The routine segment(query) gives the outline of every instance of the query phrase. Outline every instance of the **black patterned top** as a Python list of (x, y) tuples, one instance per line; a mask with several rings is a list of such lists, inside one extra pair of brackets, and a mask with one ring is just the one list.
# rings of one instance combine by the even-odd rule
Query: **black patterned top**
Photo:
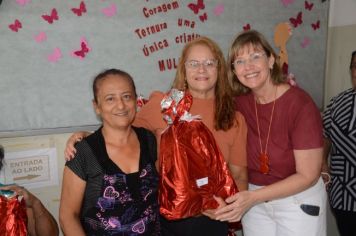
[(153, 134), (148, 130), (141, 128), (134, 128), (140, 143), (140, 154), (139, 171), (131, 174), (125, 174), (109, 157), (106, 150), (104, 138), (100, 129), (80, 142), (76, 146), (77, 152), (75, 158), (65, 164), (82, 179), (86, 181), (86, 185), (81, 212), (81, 223), (87, 235), (118, 235), (122, 236), (133, 235), (160, 235), (158, 195), (158, 174), (155, 168), (155, 161), (157, 156), (156, 145), (156, 141)]

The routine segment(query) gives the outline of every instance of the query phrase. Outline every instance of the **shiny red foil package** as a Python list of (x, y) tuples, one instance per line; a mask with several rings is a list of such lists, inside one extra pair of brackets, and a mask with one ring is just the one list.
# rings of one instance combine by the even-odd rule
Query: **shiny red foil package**
[(184, 93), (179, 96), (175, 96), (176, 91), (171, 91), (162, 101), (175, 97), (170, 104), (166, 105), (163, 111), (165, 118), (170, 125), (161, 135), (160, 152), (159, 162), (161, 175), (159, 200), (160, 204), (160, 213), (169, 220), (175, 220), (200, 215), (202, 211), (209, 209), (214, 209), (218, 207), (218, 203), (214, 200), (213, 195), (218, 196), (224, 199), (238, 192), (237, 188), (226, 163), (212, 134), (202, 121), (187, 114), (192, 103), (192, 98), (190, 94)]
[(27, 236), (27, 218), (26, 207), (24, 199), (19, 200), (17, 195), (10, 198), (0, 195), (0, 236)]

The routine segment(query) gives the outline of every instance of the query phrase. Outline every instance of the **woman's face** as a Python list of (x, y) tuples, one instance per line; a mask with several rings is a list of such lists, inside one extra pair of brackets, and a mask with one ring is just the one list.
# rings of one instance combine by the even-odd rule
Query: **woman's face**
[(97, 102), (98, 103), (94, 102), (94, 107), (96, 112), (102, 119), (104, 127), (120, 128), (124, 129), (129, 127), (132, 123), (135, 117), (136, 111), (136, 100), (135, 93), (132, 87), (127, 78), (123, 77), (119, 75), (109, 75), (97, 83)]
[(186, 60), (185, 64), (186, 74), (186, 78), (189, 90), (193, 97), (204, 98), (213, 98), (215, 95), (215, 88), (217, 80), (217, 69), (218, 63), (210, 49), (204, 45), (194, 45), (189, 49)]
[(256, 47), (251, 46), (253, 45), (249, 45), (244, 47), (239, 50), (239, 54), (235, 57), (234, 64), (234, 72), (238, 79), (242, 84), (250, 89), (255, 92), (265, 87), (265, 85), (271, 82), (270, 68), (272, 68), (275, 61), (275, 59), (272, 55), (268, 58), (266, 54), (262, 48)]
[(351, 77), (353, 89), (354, 87), (356, 90), (356, 54), (353, 58), (351, 66)]

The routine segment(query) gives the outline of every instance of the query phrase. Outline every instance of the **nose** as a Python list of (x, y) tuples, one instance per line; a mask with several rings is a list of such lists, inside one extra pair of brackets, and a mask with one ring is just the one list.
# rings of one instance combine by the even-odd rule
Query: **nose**
[(205, 65), (202, 63), (200, 63), (198, 67), (198, 71), (201, 71), (205, 72), (207, 70)]
[(117, 98), (116, 107), (119, 109), (123, 109), (125, 106), (125, 104), (123, 100), (121, 99), (123, 98), (119, 98), (118, 100)]
[(244, 68), (246, 69), (247, 67), (247, 69), (251, 68), (255, 65), (251, 59), (247, 59), (244, 64)]

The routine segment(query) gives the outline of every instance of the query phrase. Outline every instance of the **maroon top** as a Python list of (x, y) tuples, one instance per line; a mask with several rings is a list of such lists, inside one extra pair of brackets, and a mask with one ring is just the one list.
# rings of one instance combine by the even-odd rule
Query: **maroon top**
[[(295, 173), (295, 160), (293, 150), (304, 150), (308, 149), (319, 148), (323, 146), (322, 127), (322, 123), (320, 113), (310, 96), (304, 91), (297, 87), (292, 87), (276, 100), (275, 107), (267, 151), (269, 158), (269, 164), (270, 170), (268, 174), (262, 174), (259, 170), (259, 156), (261, 151), (258, 134), (254, 104), (255, 101), (252, 93), (240, 96), (236, 98), (237, 110), (241, 112), (244, 116), (248, 127), (247, 154), (249, 182), (256, 185), (268, 185), (283, 179)], [(273, 102), (266, 104), (257, 104), (262, 144), (262, 149), (264, 151), (272, 109)]]

